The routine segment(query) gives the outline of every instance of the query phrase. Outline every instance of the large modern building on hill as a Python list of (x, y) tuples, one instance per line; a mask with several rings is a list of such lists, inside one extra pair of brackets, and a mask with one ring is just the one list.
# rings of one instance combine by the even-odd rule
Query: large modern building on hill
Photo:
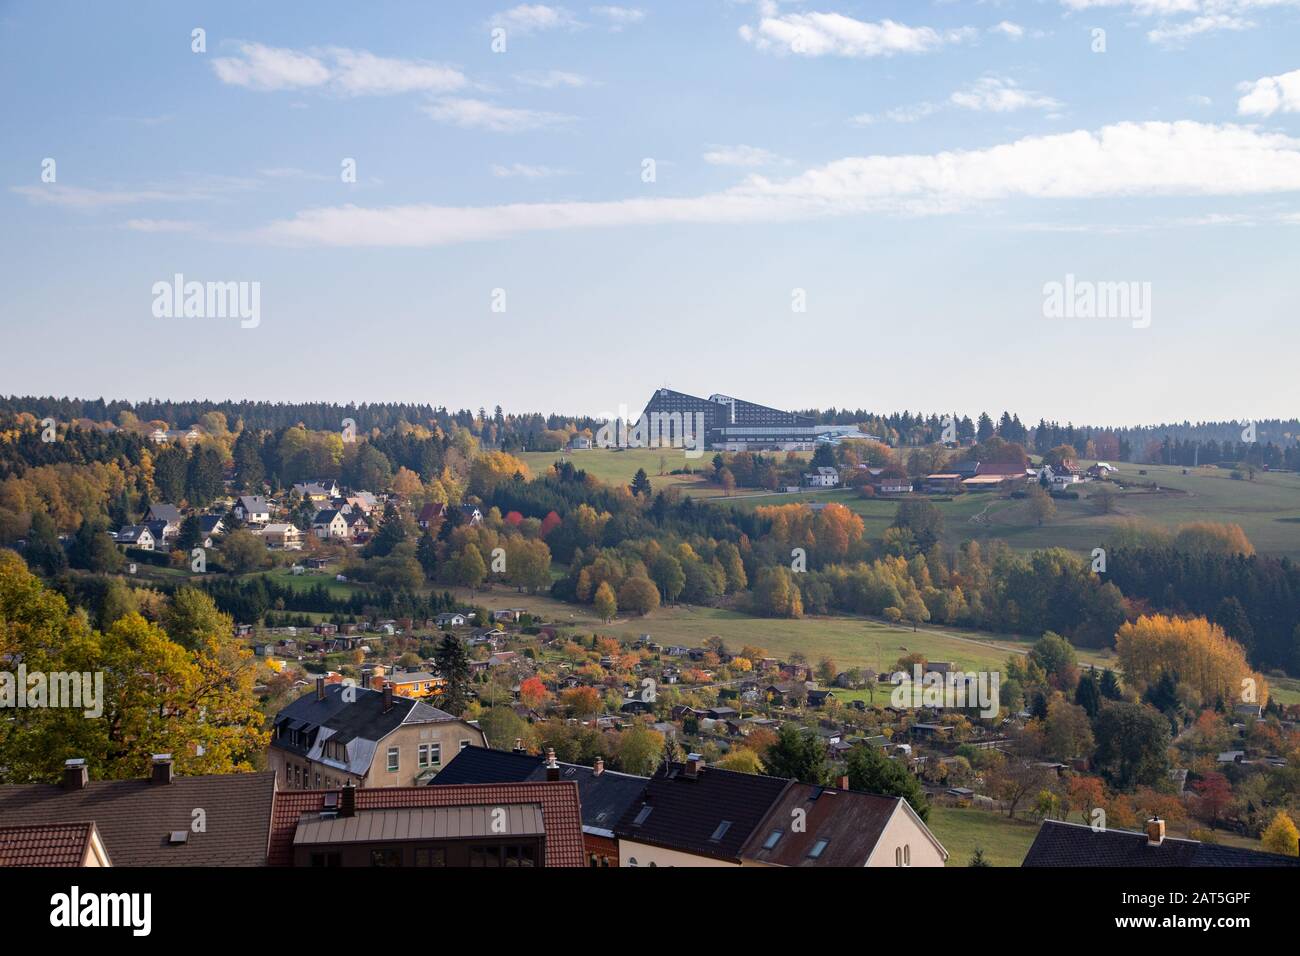
[(681, 447), (685, 427), (687, 443), (696, 441), (696, 426), (702, 423), (705, 448), (724, 451), (766, 450), (808, 450), (814, 448), (818, 434), (829, 426), (818, 426), (814, 419), (716, 393), (705, 399), (661, 387), (652, 396), (643, 414), (652, 434), (658, 436), (658, 446)]

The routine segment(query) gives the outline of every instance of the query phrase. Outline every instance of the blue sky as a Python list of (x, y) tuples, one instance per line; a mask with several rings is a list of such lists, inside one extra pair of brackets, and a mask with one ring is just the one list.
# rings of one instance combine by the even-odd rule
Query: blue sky
[[(1300, 268), (1300, 0), (1008, 0), (1004, 2), (631, 2), (621, 6), (463, 3), (0, 3), (0, 156), (2, 392), (117, 397), (397, 400), (595, 413), (639, 406), (656, 385), (702, 394), (720, 391), (775, 405), (1001, 412), (1109, 424), (1292, 416), (1300, 399)], [(156, 317), (152, 287), (180, 273), (189, 281), (260, 283), (260, 320)], [(1081, 282), (1150, 284), (1150, 320), (1046, 317), (1043, 288), (1070, 275)]]

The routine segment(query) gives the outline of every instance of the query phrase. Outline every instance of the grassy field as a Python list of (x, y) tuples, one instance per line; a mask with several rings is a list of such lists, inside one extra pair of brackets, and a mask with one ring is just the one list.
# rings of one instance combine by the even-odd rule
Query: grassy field
[(978, 846), (983, 850), (984, 857), (992, 866), (1007, 867), (1019, 867), (1038, 831), (1039, 823), (1009, 818), (1003, 813), (981, 809), (931, 806), (928, 826), (949, 853), (948, 867), (966, 867)]
[[(982, 541), (1003, 540), (1016, 549), (1025, 551), (1057, 546), (1086, 554), (1104, 542), (1109, 528), (1129, 520), (1140, 520), (1168, 529), (1196, 521), (1239, 523), (1259, 552), (1300, 559), (1300, 474), (1258, 472), (1254, 482), (1232, 480), (1227, 471), (1209, 468), (1183, 470), (1173, 466), (1145, 466), (1148, 475), (1139, 476), (1137, 466), (1123, 465), (1122, 476), (1155, 483), (1167, 491), (1154, 492), (1135, 490), (1120, 493), (1115, 514), (1100, 515), (1086, 497), (1098, 486), (1090, 482), (1079, 485), (1080, 501), (1056, 500), (1056, 516), (1040, 527), (1028, 516), (1026, 502), (1000, 498), (996, 492), (969, 493), (936, 503), (945, 516), (945, 542), (954, 545), (969, 539)], [(859, 499), (852, 491), (836, 490), (773, 496), (749, 496), (715, 500), (740, 508), (795, 502), (837, 501), (862, 516), (868, 537), (878, 537), (893, 521), (898, 501)]]
[(516, 455), (526, 463), (535, 475), (542, 473), (557, 461), (563, 459), (608, 484), (629, 484), (638, 469), (644, 469), (654, 490), (676, 488), (699, 499), (722, 495), (720, 487), (703, 479), (702, 475), (671, 475), (666, 472), (689, 468), (694, 472), (711, 471), (712, 451), (697, 458), (687, 458), (681, 449), (660, 449), (630, 448), (626, 449), (594, 449), (569, 453), (551, 452), (527, 452)]
[[(1020, 551), (1058, 546), (1086, 554), (1104, 542), (1108, 528), (1133, 518), (1171, 529), (1196, 520), (1239, 523), (1259, 552), (1300, 559), (1300, 474), (1257, 472), (1254, 481), (1234, 481), (1227, 470), (1215, 468), (1184, 469), (1174, 466), (1121, 464), (1121, 478), (1157, 484), (1162, 491), (1131, 490), (1120, 494), (1115, 514), (1099, 515), (1086, 497), (1097, 486), (1088, 482), (1080, 486), (1080, 501), (1056, 501), (1057, 516), (1040, 527), (1029, 516), (1024, 502), (1000, 498), (996, 492), (962, 494), (938, 504), (946, 517), (946, 542), (1003, 540)], [(744, 509), (774, 504), (838, 501), (862, 516), (869, 537), (879, 537), (892, 521), (897, 507), (897, 500), (866, 500), (844, 490), (787, 494), (764, 494), (742, 488), (728, 498), (719, 487), (694, 476), (660, 475), (660, 471), (684, 467), (708, 470), (711, 454), (687, 460), (681, 450), (634, 449), (614, 450), (593, 449), (564, 456), (576, 465), (609, 484), (628, 483), (638, 468), (644, 468), (655, 488), (675, 487), (693, 496)], [(527, 453), (521, 456), (535, 472), (542, 471), (561, 456), (557, 453)]]

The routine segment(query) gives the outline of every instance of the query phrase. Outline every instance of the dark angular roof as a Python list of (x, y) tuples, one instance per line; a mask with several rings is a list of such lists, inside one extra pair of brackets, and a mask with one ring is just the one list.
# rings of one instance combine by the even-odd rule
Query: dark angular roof
[(152, 503), (146, 516), (150, 522), (159, 520), (163, 520), (169, 523), (178, 524), (181, 520), (181, 515), (179, 509), (174, 505), (166, 503)]
[(0, 827), (0, 867), (81, 867), (95, 832), (95, 824), (88, 822)]
[[(794, 783), (776, 804), (742, 849), (744, 858), (779, 866), (864, 867), (876, 847), (889, 821), (896, 812), (909, 813), (902, 798), (849, 790), (838, 790), (799, 783)], [(797, 810), (804, 811), (804, 830), (796, 832), (791, 825)], [(823, 850), (815, 859), (808, 854), (820, 841), (826, 841)], [(782, 834), (770, 849), (763, 846), (778, 829)], [(946, 855), (946, 850), (931, 836), (937, 847)]]
[[(344, 684), (326, 684), (323, 700), (318, 700), (315, 689), (289, 704), (276, 715), (271, 745), (290, 752), (315, 759), (315, 752), (322, 742), (319, 731), (323, 726), (331, 731), (329, 740), (346, 746), (353, 741), (369, 742), (364, 746), (348, 748), (351, 773), (365, 774), (373, 755), (373, 745), (404, 723), (456, 721), (456, 717), (422, 701), (393, 694), (389, 711), (384, 711), (384, 693), (360, 686), (355, 687), (355, 700), (348, 704), (343, 698)], [(303, 746), (290, 737), (278, 734), (281, 727), (305, 736), (307, 745)]]
[(783, 778), (705, 767), (693, 777), (687, 773), (685, 764), (674, 762), (659, 769), (649, 781), (641, 798), (633, 802), (613, 829), (618, 837), (726, 860), (739, 860), (742, 848), (773, 806), (793, 782)]
[(1021, 866), (1029, 867), (1300, 867), (1300, 858), (1191, 840), (1166, 837), (1159, 846), (1149, 846), (1146, 833), (1112, 829), (1096, 832), (1089, 826), (1059, 821), (1044, 821)]
[[(114, 866), (260, 866), (266, 863), (275, 780), (274, 772), (258, 773), (175, 777), (167, 784), (155, 784), (143, 779), (88, 782), (83, 790), (67, 790), (51, 783), (0, 786), (0, 818), (8, 827), (94, 822)], [(206, 810), (205, 832), (192, 831), (194, 809)], [(188, 834), (185, 843), (169, 845), (168, 835), (175, 830)]]
[[(593, 768), (575, 764), (560, 763), (560, 780), (576, 782), (580, 794), (582, 821), (585, 829), (601, 831), (603, 835), (612, 834), (615, 825), (633, 803), (638, 801), (648, 782), (648, 778), (609, 770), (596, 774)], [(469, 747), (459, 752), (430, 782), (430, 786), (464, 784), (507, 783), (527, 781), (538, 782), (547, 780), (544, 757), (485, 748)]]

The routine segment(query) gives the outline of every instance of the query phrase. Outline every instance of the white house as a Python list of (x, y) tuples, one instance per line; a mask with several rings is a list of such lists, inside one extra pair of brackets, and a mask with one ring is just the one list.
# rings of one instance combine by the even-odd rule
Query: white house
[(269, 506), (266, 499), (261, 496), (240, 496), (233, 510), (240, 520), (248, 524), (266, 524), (270, 518)]
[(342, 512), (336, 509), (320, 510), (312, 520), (312, 533), (321, 539), (347, 539), (349, 535), (349, 526)]
[(302, 546), (302, 532), (293, 524), (280, 523), (266, 524), (262, 531), (262, 535), (268, 548), (288, 550), (300, 550)]
[(832, 467), (819, 467), (812, 472), (804, 473), (803, 477), (805, 485), (809, 487), (836, 487), (840, 482), (838, 470)]

